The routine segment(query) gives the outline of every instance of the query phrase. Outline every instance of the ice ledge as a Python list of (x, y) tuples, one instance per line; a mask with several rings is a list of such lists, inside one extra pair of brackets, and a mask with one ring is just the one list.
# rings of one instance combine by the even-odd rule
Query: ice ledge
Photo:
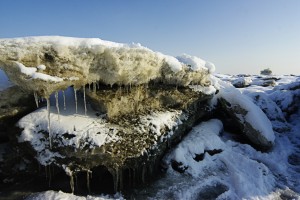
[(78, 38), (54, 36), (42, 36), (40, 37), (30, 37), (7, 39), (0, 39), (0, 66), (8, 75), (11, 81), (29, 91), (33, 91), (44, 97), (48, 96), (55, 91), (65, 89), (69, 86), (73, 85), (76, 87), (82, 86), (88, 83), (99, 81), (108, 85), (137, 85), (146, 84), (151, 80), (179, 86), (186, 86), (191, 84), (208, 85), (210, 84), (209, 74), (214, 70), (214, 65), (194, 56), (184, 55), (177, 58), (153, 51), (138, 44), (123, 44), (106, 41), (95, 38)]

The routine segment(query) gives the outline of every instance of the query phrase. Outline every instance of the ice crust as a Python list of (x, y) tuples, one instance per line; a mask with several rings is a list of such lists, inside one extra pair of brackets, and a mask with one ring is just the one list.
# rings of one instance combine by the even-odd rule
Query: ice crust
[(39, 37), (32, 37), (8, 39), (0, 39), (0, 66), (8, 75), (11, 81), (30, 91), (35, 91), (42, 96), (48, 96), (55, 91), (65, 89), (71, 85), (80, 86), (89, 83), (99, 81), (105, 84), (110, 85), (116, 84), (121, 85), (134, 85), (147, 84), (151, 80), (162, 82), (168, 84), (180, 85), (184, 86), (197, 83), (201, 85), (209, 85), (209, 78), (208, 74), (214, 70), (214, 65), (194, 56), (184, 55), (177, 58), (157, 52), (151, 50), (138, 44), (125, 44), (110, 42), (95, 38), (76, 38), (56, 36), (43, 36)]

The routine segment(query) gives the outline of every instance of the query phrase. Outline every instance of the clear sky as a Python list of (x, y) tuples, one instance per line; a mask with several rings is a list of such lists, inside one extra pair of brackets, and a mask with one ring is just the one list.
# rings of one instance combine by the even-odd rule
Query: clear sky
[(212, 62), (216, 65), (217, 72), (235, 74), (241, 73), (258, 74), (261, 69), (270, 68), (274, 74), (300, 74), (300, 0), (85, 0), (18, 0), (0, 0), (0, 38), (46, 35), (55, 35), (81, 37), (96, 37), (107, 40), (125, 43), (137, 42), (156, 51), (175, 56), (184, 53), (190, 54)]

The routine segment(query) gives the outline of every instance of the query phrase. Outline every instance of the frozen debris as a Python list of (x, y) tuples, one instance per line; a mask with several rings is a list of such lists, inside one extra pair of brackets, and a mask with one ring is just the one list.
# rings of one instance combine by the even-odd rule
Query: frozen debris
[(115, 43), (93, 38), (89, 39), (53, 36), (50, 37), (45, 36), (41, 37), (32, 37), (8, 39), (0, 39), (0, 57), (1, 67), (8, 75), (11, 81), (29, 91), (36, 91), (41, 97), (47, 97), (54, 92), (64, 89), (72, 85), (79, 87), (92, 82), (99, 82), (109, 85), (136, 85), (147, 84), (151, 80), (179, 86), (186, 86), (192, 83), (197, 83), (203, 85), (209, 85), (209, 75), (214, 69), (214, 65), (194, 56), (183, 55), (177, 58), (159, 53), (137, 44), (125, 44)]

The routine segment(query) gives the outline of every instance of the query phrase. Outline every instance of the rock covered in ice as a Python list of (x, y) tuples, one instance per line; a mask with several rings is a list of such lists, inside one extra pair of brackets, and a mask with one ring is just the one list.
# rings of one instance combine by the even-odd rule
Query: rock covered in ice
[(214, 85), (219, 89), (219, 93), (215, 97), (214, 103), (219, 102), (223, 111), (227, 113), (234, 121), (242, 133), (246, 135), (248, 139), (255, 144), (264, 149), (268, 149), (274, 145), (275, 139), (274, 133), (272, 128), (272, 124), (263, 111), (251, 101), (248, 97), (244, 95), (230, 84), (222, 81), (216, 78)]
[(185, 55), (183, 59), (178, 59), (174, 57), (155, 52), (138, 44), (123, 44), (105, 41), (93, 38), (88, 39), (54, 36), (50, 37), (45, 36), (41, 37), (31, 37), (0, 40), (0, 66), (8, 75), (11, 81), (27, 90), (36, 92), (41, 96), (47, 97), (55, 91), (63, 90), (72, 85), (76, 87), (89, 83), (99, 81), (107, 85), (138, 85), (147, 83), (151, 80), (159, 81), (170, 84), (185, 86), (191, 83), (195, 84), (206, 85), (210, 84), (208, 74), (214, 70), (214, 65), (204, 61), (199, 58)]
[(232, 81), (233, 86), (235, 86), (237, 88), (242, 88), (247, 87), (251, 84), (252, 80), (251, 77), (240, 77)]
[[(102, 112), (94, 111), (90, 106), (85, 116), (84, 96), (79, 95), (74, 103), (74, 90), (70, 87), (66, 92), (67, 110), (63, 109), (62, 94), (54, 95), (50, 99), (51, 104), (49, 108), (50, 112), (44, 107), (23, 117), (17, 124), (21, 131), (19, 142), (29, 144), (40, 164), (46, 166), (54, 164), (60, 167), (65, 166), (75, 173), (94, 169), (104, 165), (114, 178), (115, 184), (115, 191), (122, 189), (123, 181), (120, 174), (131, 177), (130, 173), (135, 173), (136, 177), (129, 180), (131, 184), (142, 183), (151, 178), (158, 169), (158, 164), (160, 159), (171, 145), (180, 141), (182, 136), (201, 118), (207, 114), (208, 101), (212, 96), (193, 91), (190, 87), (181, 88), (153, 85), (147, 86), (134, 86), (130, 88), (113, 88), (107, 91), (100, 87), (101, 91), (96, 91), (93, 98), (102, 102), (91, 103), (105, 108)], [(58, 95), (59, 99), (59, 113), (56, 104)], [(87, 91), (88, 97), (94, 91)], [(78, 114), (73, 115), (76, 109)]]

